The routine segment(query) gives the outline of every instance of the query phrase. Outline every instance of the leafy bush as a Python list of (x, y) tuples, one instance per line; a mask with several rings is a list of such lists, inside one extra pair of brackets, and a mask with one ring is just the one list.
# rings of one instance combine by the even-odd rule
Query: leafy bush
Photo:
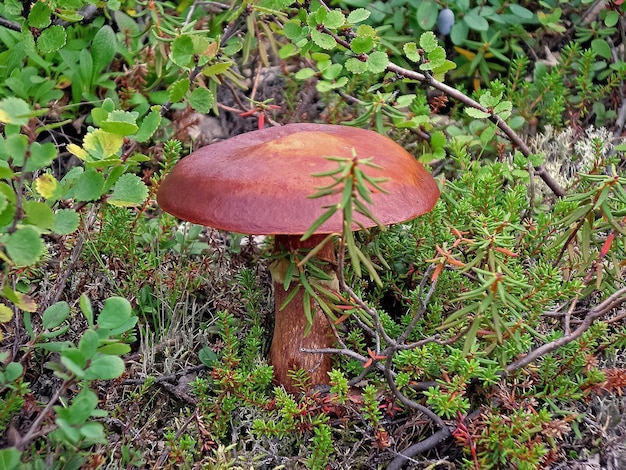
[[(626, 71), (619, 33), (625, 6), (615, 1), (599, 11), (586, 12), (587, 1), (526, 3), (453, 1), (443, 4), (434, 1), (238, 2), (69, 1), (23, 2), (5, 0), (0, 5), (0, 337), (0, 461), (5, 468), (48, 468), (173, 466), (235, 468), (270, 466), (400, 468), (411, 458), (428, 467), (442, 454), (461, 468), (538, 468), (582, 462), (595, 453), (619, 463), (626, 450), (609, 439), (623, 432), (626, 330), (623, 322), (626, 203), (623, 145), (613, 145), (624, 127), (620, 91)], [(160, 183), (183, 153), (208, 141), (217, 122), (221, 136), (302, 119), (372, 128), (394, 138), (432, 168), (443, 193), (433, 212), (405, 224), (337, 237), (339, 292), (322, 291), (313, 262), (297, 273), (304, 289), (336, 322), (338, 340), (328, 386), (312, 388), (307, 371), (291, 372), (300, 393), (291, 395), (272, 383), (272, 370), (264, 358), (271, 326), (266, 242), (180, 223), (157, 209), (154, 199)], [(330, 209), (350, 218), (368, 191), (367, 163), (345, 160), (330, 191), (342, 193), (342, 204)]]

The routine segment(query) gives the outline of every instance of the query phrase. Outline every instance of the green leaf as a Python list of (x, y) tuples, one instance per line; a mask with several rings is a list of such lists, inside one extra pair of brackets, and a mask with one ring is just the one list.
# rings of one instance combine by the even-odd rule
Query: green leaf
[(120, 357), (112, 355), (103, 355), (95, 358), (85, 372), (84, 378), (87, 380), (110, 380), (118, 378), (124, 373), (125, 367), (124, 362)]
[(356, 54), (367, 53), (371, 51), (374, 46), (374, 39), (370, 36), (357, 37), (353, 39), (350, 45), (352, 51)]
[(297, 80), (305, 80), (315, 76), (316, 72), (311, 68), (306, 67), (299, 70), (298, 70), (294, 76)]
[(608, 27), (614, 27), (618, 22), (620, 18), (620, 14), (619, 12), (614, 10), (609, 10), (611, 11), (607, 11), (606, 16), (604, 20), (605, 25)]
[(229, 70), (233, 66), (233, 62), (227, 61), (229, 62), (221, 62), (215, 63), (204, 68), (202, 71), (203, 74), (208, 77), (217, 76), (224, 73)]
[(44, 54), (55, 52), (62, 48), (66, 43), (67, 38), (65, 29), (59, 25), (54, 25), (42, 31), (41, 34), (37, 40), (37, 46), (40, 52)]
[(368, 70), (373, 73), (380, 73), (385, 71), (389, 62), (388, 57), (386, 53), (381, 51), (377, 51), (370, 54), (367, 60)]
[(434, 50), (438, 47), (438, 43), (436, 37), (432, 31), (427, 31), (420, 36), (420, 47), (427, 53), (428, 53)]
[(64, 301), (61, 301), (54, 304), (49, 307), (43, 312), (42, 319), (42, 324), (44, 329), (51, 330), (57, 327), (63, 323), (69, 316), (70, 312), (70, 308), (68, 303)]
[(79, 339), (78, 348), (79, 350), (88, 361), (93, 358), (100, 344), (98, 335), (93, 329), (87, 329), (84, 333), (80, 340)]
[(148, 195), (148, 189), (144, 182), (137, 176), (133, 174), (128, 173), (121, 176), (114, 185), (112, 194), (107, 199), (108, 203), (116, 206), (123, 207), (138, 206), (145, 202)]
[(486, 19), (479, 15), (475, 10), (472, 10), (466, 14), (463, 18), (463, 20), (467, 25), (471, 29), (477, 31), (487, 31), (489, 28), (489, 24)]
[(6, 323), (10, 321), (13, 317), (13, 311), (8, 307), (4, 304), (0, 304), (0, 323)]
[(124, 324), (131, 316), (132, 310), (130, 303), (125, 298), (113, 296), (104, 301), (104, 306), (97, 319), (97, 323), (100, 328), (109, 330), (113, 330)]
[[(88, 422), (80, 427), (80, 434), (88, 440), (95, 441), (106, 441), (104, 431), (104, 427), (101, 423), (97, 422)], [(109, 0), (109, 6), (112, 2)]]
[(51, 22), (51, 10), (49, 6), (45, 3), (41, 2), (36, 2), (31, 9), (28, 16), (28, 22), (30, 27), (40, 29), (46, 28)]
[(356, 58), (353, 57), (346, 60), (345, 66), (348, 71), (354, 74), (358, 74), (366, 72), (368, 69), (368, 64)]
[(332, 29), (337, 29), (345, 24), (345, 17), (340, 10), (335, 9), (328, 12), (325, 19), (324, 19), (323, 23), (327, 28)]
[(329, 50), (334, 48), (337, 44), (335, 39), (330, 35), (326, 33), (321, 32), (314, 29), (311, 32), (311, 38), (315, 44), (323, 49)]
[(11, 362), (6, 365), (4, 372), (4, 378), (6, 382), (13, 382), (22, 376), (24, 371), (24, 367), (20, 363), (16, 362)]
[(102, 173), (96, 171), (96, 170), (88, 168), (76, 179), (74, 187), (74, 198), (78, 201), (90, 201), (99, 199), (103, 195), (104, 179)]
[(431, 0), (427, 0), (425, 1), (421, 1), (418, 8), (416, 12), (416, 18), (419, 24), (422, 29), (427, 31), (432, 30), (436, 23), (438, 18), (439, 10), (438, 6), (436, 2)]
[(30, 200), (26, 200), (23, 204), (23, 208), (26, 216), (24, 222), (42, 229), (51, 229), (54, 223), (54, 212), (46, 203)]
[(32, 115), (32, 110), (27, 102), (19, 98), (13, 97), (6, 97), (0, 101), (0, 122), (7, 124), (13, 124), (21, 126), (28, 124), (31, 113)]
[(132, 135), (139, 129), (136, 123), (137, 113), (119, 110), (114, 110), (108, 114), (107, 120), (101, 123), (102, 129), (108, 132), (122, 136)]
[(116, 53), (116, 38), (114, 32), (110, 25), (105, 25), (98, 30), (92, 41), (91, 54), (93, 58), (93, 82), (96, 82), (97, 77), (102, 73), (102, 71), (110, 65)]
[(500, 93), (496, 96), (492, 95), (492, 93), (488, 91), (488, 92), (482, 94), (479, 99), (480, 104), (484, 106), (484, 107), (491, 108), (495, 106), (501, 101), (502, 97), (502, 93)]
[(406, 57), (413, 62), (419, 62), (421, 58), (421, 54), (418, 50), (417, 45), (415, 42), (407, 42), (403, 47), (403, 51)]
[(200, 87), (196, 87), (191, 93), (188, 100), (189, 104), (193, 109), (199, 113), (204, 114), (209, 113), (214, 103), (214, 98), (213, 94), (210, 90)]
[(465, 113), (474, 118), (481, 119), (485, 119), (491, 117), (490, 113), (484, 112), (483, 111), (476, 108), (471, 107), (468, 107), (464, 108)]
[(139, 128), (139, 129), (135, 135), (137, 142), (143, 143), (148, 141), (152, 136), (157, 129), (161, 122), (162, 118), (160, 110), (157, 106), (143, 119)]
[(7, 470), (14, 470), (19, 468), (22, 454), (19, 450), (14, 447), (2, 449), (0, 451), (0, 468)]
[(358, 23), (364, 21), (370, 17), (371, 12), (364, 8), (358, 8), (352, 11), (351, 11), (347, 18), (347, 22), (353, 24)]
[(302, 32), (302, 28), (298, 20), (291, 20), (284, 23), (283, 31), (287, 38), (291, 40), (297, 40), (301, 36)]
[(131, 349), (129, 345), (122, 343), (113, 343), (107, 344), (99, 347), (98, 352), (102, 354), (113, 355), (120, 356), (128, 353)]
[(199, 351), (198, 355), (198, 359), (206, 366), (211, 368), (218, 362), (218, 356), (210, 347), (206, 346)]
[(595, 39), (591, 41), (591, 49), (598, 55), (603, 58), (607, 59), (611, 59), (612, 54), (610, 46), (606, 40), (602, 39)]
[(52, 232), (53, 232), (59, 235), (67, 235), (72, 233), (76, 231), (79, 225), (79, 217), (77, 212), (71, 209), (59, 209), (54, 215), (54, 222), (52, 226)]
[(26, 312), (35, 312), (38, 307), (31, 297), (25, 294), (15, 291), (8, 286), (5, 286), (2, 293), (7, 299), (13, 303), (20, 309)]
[(168, 89), (168, 93), (169, 99), (172, 103), (176, 103), (182, 100), (186, 95), (190, 88), (190, 81), (187, 77), (177, 81), (170, 85)]
[(419, 65), (421, 70), (435, 70), (439, 68), (445, 62), (446, 56), (445, 50), (441, 47), (436, 47), (435, 49), (428, 53), (428, 62)]
[(7, 237), (5, 243), (5, 247), (8, 255), (17, 266), (28, 266), (36, 263), (44, 251), (44, 244), (38, 231), (33, 226), (25, 226), (19, 228)]
[(93, 310), (91, 302), (89, 298), (83, 293), (79, 299), (79, 304), (81, 311), (85, 317), (90, 327), (93, 327)]
[(170, 58), (177, 66), (185, 68), (189, 68), (194, 66), (196, 57), (204, 54), (209, 46), (208, 40), (200, 36), (184, 34), (174, 39), (171, 46), (171, 53)]
[(32, 172), (48, 167), (57, 156), (57, 150), (54, 144), (49, 142), (42, 144), (35, 142), (30, 145), (30, 155), (23, 170)]
[(298, 50), (296, 46), (291, 43), (289, 43), (284, 45), (279, 49), (279, 53), (278, 54), (280, 59), (286, 59), (293, 56), (297, 54)]
[(512, 3), (508, 5), (511, 12), (511, 13), (520, 18), (528, 20), (533, 18), (534, 15), (533, 12), (526, 8), (516, 3)]

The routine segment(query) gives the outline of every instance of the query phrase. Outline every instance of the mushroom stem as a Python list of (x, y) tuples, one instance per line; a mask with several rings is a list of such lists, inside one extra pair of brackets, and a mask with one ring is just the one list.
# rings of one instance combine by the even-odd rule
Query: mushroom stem
[[(271, 265), (271, 271), (274, 288), (275, 304), (275, 322), (274, 333), (269, 355), (270, 364), (274, 366), (274, 379), (277, 384), (282, 384), (288, 392), (297, 392), (296, 384), (288, 377), (288, 371), (302, 369), (310, 373), (311, 384), (328, 384), (332, 361), (329, 355), (303, 352), (301, 348), (318, 349), (332, 347), (335, 339), (328, 320), (317, 304), (312, 300), (311, 311), (314, 315), (312, 327), (305, 337), (307, 320), (305, 316), (303, 290), (295, 277), (288, 289), (284, 289), (284, 275), (287, 261), (279, 260)], [(302, 243), (300, 235), (277, 235), (275, 239), (275, 252), (292, 251), (304, 248), (312, 248), (324, 240), (325, 235), (314, 235)], [(332, 266), (336, 260), (333, 244), (329, 241), (315, 256), (327, 262)], [(289, 303), (281, 310), (280, 308), (291, 293), (294, 288), (299, 290)], [(336, 276), (332, 270), (331, 276)]]

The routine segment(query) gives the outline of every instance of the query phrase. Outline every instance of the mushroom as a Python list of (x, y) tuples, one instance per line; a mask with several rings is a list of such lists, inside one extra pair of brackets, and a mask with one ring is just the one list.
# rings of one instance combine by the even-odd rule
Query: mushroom
[[(386, 225), (406, 221), (432, 210), (439, 196), (437, 184), (425, 168), (411, 155), (390, 139), (375, 132), (346, 126), (318, 124), (290, 124), (242, 134), (201, 148), (179, 161), (158, 189), (157, 201), (162, 209), (183, 220), (228, 231), (256, 235), (275, 235), (275, 250), (295, 250), (314, 247), (326, 238), (327, 233), (342, 233), (342, 218), (340, 210), (323, 223), (308, 240), (301, 241), (302, 235), (333, 204), (337, 204), (336, 194), (311, 199), (317, 188), (332, 183), (331, 177), (313, 175), (336, 169), (337, 163), (325, 157), (372, 158), (377, 167), (367, 168), (367, 174), (374, 178), (387, 178), (382, 185), (386, 192), (372, 190), (373, 205), (368, 207), (381, 224)], [(314, 316), (310, 331), (305, 335), (307, 321), (304, 314), (302, 288), (282, 310), (281, 308), (296, 283), (292, 282), (287, 291), (284, 287), (284, 267), (274, 264), (271, 268), (275, 300), (275, 324), (269, 359), (274, 368), (275, 382), (284, 386), (289, 391), (295, 390), (287, 371), (301, 368), (311, 372), (311, 384), (328, 384), (332, 358), (324, 354), (303, 352), (302, 349), (331, 348), (335, 340), (329, 321), (317, 305), (310, 309)], [(336, 261), (332, 243), (327, 243), (315, 256), (332, 264)], [(375, 222), (355, 211), (353, 229), (375, 226)]]

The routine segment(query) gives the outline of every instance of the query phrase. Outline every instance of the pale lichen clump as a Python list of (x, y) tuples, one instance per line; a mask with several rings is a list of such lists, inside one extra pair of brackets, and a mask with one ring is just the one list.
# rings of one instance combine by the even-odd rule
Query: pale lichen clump
[(602, 128), (588, 127), (582, 136), (576, 134), (572, 127), (560, 131), (550, 125), (546, 125), (543, 133), (538, 134), (530, 140), (529, 145), (534, 154), (545, 154), (544, 166), (547, 171), (561, 187), (568, 188), (575, 182), (577, 175), (588, 171), (602, 159), (607, 156), (613, 147), (611, 142), (612, 136), (608, 129)]

